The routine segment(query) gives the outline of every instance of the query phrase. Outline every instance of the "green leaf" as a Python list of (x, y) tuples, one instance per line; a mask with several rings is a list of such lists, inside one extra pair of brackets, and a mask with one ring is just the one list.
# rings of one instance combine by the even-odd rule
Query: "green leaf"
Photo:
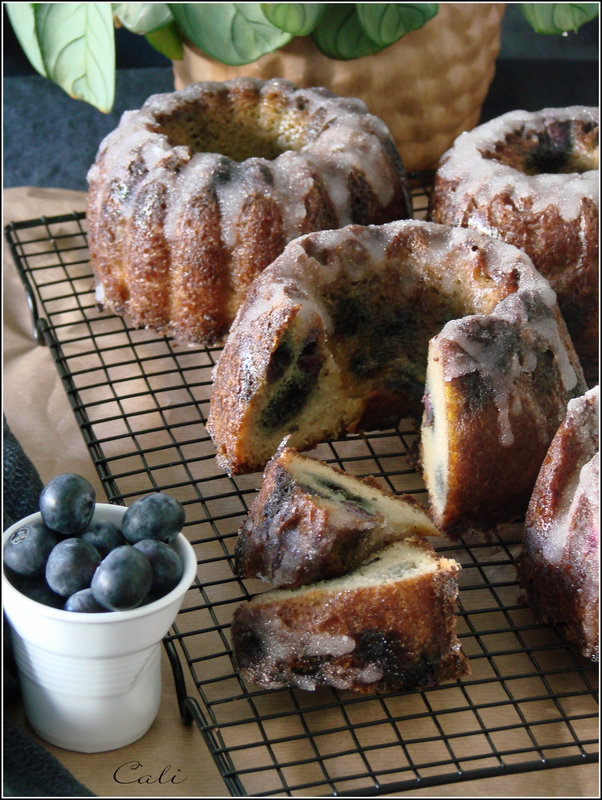
[(47, 77), (35, 30), (35, 21), (34, 6), (37, 4), (29, 3), (6, 3), (6, 10), (14, 32), (23, 50), (29, 61), (36, 71), (45, 77)]
[(262, 3), (261, 8), (267, 20), (273, 25), (279, 29), (297, 36), (305, 36), (310, 34), (314, 29), (322, 16), (325, 4), (321, 3)]
[(551, 35), (563, 34), (569, 31), (577, 31), (581, 25), (596, 18), (599, 13), (599, 3), (533, 3), (520, 5), (527, 20), (536, 33)]
[(424, 3), (409, 4), (401, 3), (356, 3), (355, 6), (360, 24), (368, 37), (377, 44), (383, 47), (390, 45), (409, 32), (420, 28), (428, 21), (438, 13), (438, 4)]
[(316, 45), (322, 53), (331, 58), (341, 60), (348, 60), (378, 52), (382, 47), (371, 40), (366, 34), (359, 21), (355, 8), (353, 4), (340, 4), (328, 3), (317, 28), (312, 32), (312, 37)]
[(173, 16), (167, 3), (111, 3), (113, 14), (126, 29), (137, 34), (147, 34), (163, 28), (173, 22)]
[(281, 47), (291, 40), (292, 35), (281, 31), (269, 23), (262, 12), (260, 3), (173, 3), (170, 7), (179, 28), (190, 41), (210, 56), (228, 65), (241, 65), (253, 62), (263, 55)]
[(42, 3), (35, 6), (36, 33), (48, 77), (60, 86), (72, 97), (83, 100), (106, 112), (110, 111), (114, 103), (115, 69), (114, 29), (110, 3), (66, 3), (48, 4)]
[(151, 46), (171, 60), (181, 60), (183, 57), (183, 43), (177, 27), (174, 23), (145, 35), (145, 37)]

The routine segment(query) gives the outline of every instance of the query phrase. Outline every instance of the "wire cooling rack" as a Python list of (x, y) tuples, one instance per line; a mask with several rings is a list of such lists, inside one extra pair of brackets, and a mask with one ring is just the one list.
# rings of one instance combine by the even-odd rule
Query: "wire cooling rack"
[[(205, 428), (217, 349), (181, 347), (164, 337), (128, 328), (120, 318), (98, 311), (95, 304), (83, 213), (11, 223), (4, 230), (28, 296), (37, 340), (48, 346), (86, 444), (110, 502), (127, 504), (154, 490), (170, 492), (184, 504), (186, 515), (185, 532), (197, 553), (198, 575), (165, 642), (171, 663), (184, 722), (198, 725), (229, 791), (234, 796), (378, 795), (467, 780), (598, 761), (597, 669), (566, 643), (552, 626), (536, 623), (516, 583), (514, 560), (520, 548), (521, 522), (481, 535), (472, 532), (455, 543), (435, 541), (436, 549), (461, 563), (458, 633), (472, 670), (466, 678), (426, 690), (368, 696), (324, 688), (312, 693), (286, 689), (267, 691), (243, 683), (233, 660), (229, 634), (234, 608), (265, 585), (235, 578), (232, 567), (237, 531), (259, 486), (260, 475), (227, 478), (216, 466), (213, 447)], [(376, 476), (387, 488), (426, 500), (425, 489), (412, 464), (418, 435), (409, 421), (396, 429), (321, 444), (313, 454), (354, 474)], [(429, 176), (414, 176), (414, 216), (425, 217)]]

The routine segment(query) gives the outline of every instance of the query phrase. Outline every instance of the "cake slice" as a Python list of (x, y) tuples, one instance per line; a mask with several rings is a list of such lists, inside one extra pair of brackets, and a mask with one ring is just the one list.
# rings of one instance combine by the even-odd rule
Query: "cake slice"
[(320, 461), (300, 454), (293, 448), (286, 446), (286, 438), (266, 468), (260, 490), (240, 530), (235, 557), (237, 574), (243, 578), (259, 578), (280, 587), (291, 588), (350, 572), (371, 554), (394, 541), (413, 535), (430, 536), (442, 535), (432, 522), (427, 510), (409, 494), (399, 497), (385, 491), (371, 478), (361, 479)]
[(430, 508), (435, 524), (453, 538), (468, 526), (483, 529), (525, 514), (537, 475), (551, 441), (564, 415), (568, 398), (565, 387), (573, 381), (573, 392), (581, 390), (571, 365), (550, 343), (555, 329), (559, 340), (566, 327), (555, 311), (541, 302), (531, 292), (518, 292), (502, 300), (491, 315), (473, 315), (448, 322), (429, 344), (421, 438), (421, 467), (430, 498)]
[(256, 596), (236, 609), (232, 627), (232, 638), (235, 658), (244, 680), (265, 688), (294, 687), (311, 691), (325, 685), (366, 693), (393, 691), (429, 686), (467, 674), (469, 668), (456, 634), (455, 615), (458, 563), (439, 557), (428, 543), (420, 537), (411, 537), (392, 544), (370, 557), (350, 574), (293, 589), (275, 589)]

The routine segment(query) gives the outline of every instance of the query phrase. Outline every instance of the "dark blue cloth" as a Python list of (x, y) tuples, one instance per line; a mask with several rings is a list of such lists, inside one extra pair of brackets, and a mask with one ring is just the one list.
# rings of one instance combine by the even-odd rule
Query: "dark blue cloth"
[(4, 76), (4, 150), (3, 179), (4, 187), (33, 186), (87, 190), (86, 174), (96, 155), (100, 143), (106, 134), (116, 127), (123, 111), (140, 107), (150, 94), (174, 90), (172, 69), (152, 67), (126, 70), (117, 73), (115, 106), (110, 114), (105, 114), (85, 102), (72, 99), (59, 87), (39, 75)]
[(9, 718), (5, 716), (3, 728), (3, 797), (91, 797), (95, 796), (90, 790), (78, 781), (55, 758)]
[[(3, 797), (60, 797), (95, 796), (86, 787), (76, 780), (72, 774), (53, 756), (5, 713), (3, 723)], [(5, 417), (3, 421), (3, 515), (5, 527), (38, 510), (42, 482), (35, 466), (12, 433)], [(5, 618), (3, 629), (3, 696), (5, 712), (20, 700), (20, 691), (17, 670), (12, 651), (10, 636), (10, 625)], [(10, 491), (11, 479), (18, 483), (19, 491)]]

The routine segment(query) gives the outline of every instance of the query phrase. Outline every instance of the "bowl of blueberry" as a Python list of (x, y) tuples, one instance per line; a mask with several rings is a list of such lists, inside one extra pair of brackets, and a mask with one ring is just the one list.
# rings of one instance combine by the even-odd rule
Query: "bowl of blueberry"
[(44, 739), (61, 747), (87, 753), (119, 748), (140, 738), (149, 728), (158, 713), (161, 694), (161, 639), (167, 634), (196, 575), (197, 561), (193, 548), (181, 531), (186, 517), (181, 503), (168, 494), (157, 492), (136, 499), (129, 507), (97, 503), (93, 487), (83, 477), (65, 472), (47, 483), (40, 494), (39, 510), (14, 524), (3, 533), (3, 605), (9, 623), (26, 715), (34, 730)]

